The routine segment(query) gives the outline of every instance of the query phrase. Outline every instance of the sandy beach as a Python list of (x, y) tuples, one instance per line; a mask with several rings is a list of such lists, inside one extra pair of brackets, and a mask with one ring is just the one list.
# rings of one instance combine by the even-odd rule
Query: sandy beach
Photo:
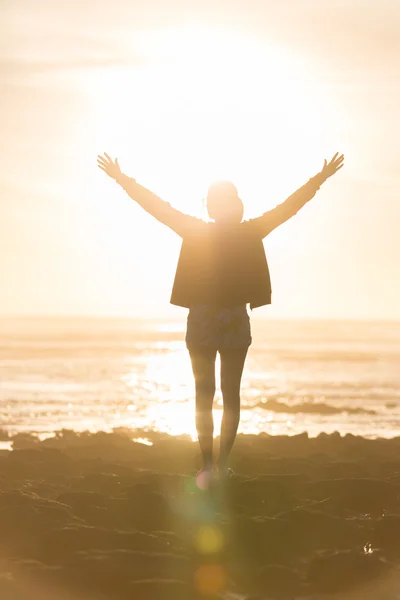
[(141, 432), (146, 443), (132, 441), (141, 433), (121, 429), (112, 433), (78, 434), (68, 430), (41, 442), (34, 435), (20, 434), (12, 438), (13, 451), (1, 450), (0, 463), (1, 490), (0, 499), (1, 553), (0, 595), (2, 600), (48, 600), (128, 600), (216, 598), (252, 600), (314, 598), (394, 600), (399, 597), (400, 573), (396, 570), (400, 553), (400, 438), (369, 440), (351, 435), (323, 434), (316, 438), (306, 436), (239, 436), (231, 459), (237, 477), (208, 491), (199, 489), (194, 476), (199, 462), (197, 445), (188, 438), (174, 438), (165, 434)]

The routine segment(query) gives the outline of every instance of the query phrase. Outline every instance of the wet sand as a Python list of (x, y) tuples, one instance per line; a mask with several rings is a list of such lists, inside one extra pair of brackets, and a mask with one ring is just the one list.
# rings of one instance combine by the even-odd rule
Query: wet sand
[[(297, 436), (239, 436), (231, 459), (237, 477), (210, 490), (200, 490), (194, 477), (199, 461), (197, 444), (188, 439), (121, 430), (113, 433), (81, 434), (65, 431), (46, 441), (22, 434), (13, 438), (13, 451), (0, 451), (0, 596), (1, 600), (177, 600), (217, 598), (254, 600), (312, 598), (396, 600), (400, 594), (400, 572), (396, 571), (400, 560), (400, 439), (372, 440), (336, 434), (308, 438), (306, 434)], [(134, 442), (131, 437), (146, 437), (153, 445)]]

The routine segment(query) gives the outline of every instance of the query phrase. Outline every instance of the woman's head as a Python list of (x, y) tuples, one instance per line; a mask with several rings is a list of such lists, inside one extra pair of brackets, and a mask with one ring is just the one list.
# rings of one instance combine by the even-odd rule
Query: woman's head
[(219, 223), (240, 223), (243, 218), (244, 207), (242, 202), (238, 195), (238, 191), (234, 184), (229, 181), (219, 181), (214, 183), (209, 187), (206, 200), (208, 213), (210, 218)]

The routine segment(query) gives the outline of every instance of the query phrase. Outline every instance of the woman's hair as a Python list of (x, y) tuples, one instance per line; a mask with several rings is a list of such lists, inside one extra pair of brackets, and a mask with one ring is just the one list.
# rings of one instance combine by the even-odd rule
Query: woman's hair
[(244, 209), (242, 200), (239, 198), (236, 186), (231, 181), (217, 181), (209, 186), (206, 201), (208, 213), (211, 219), (215, 221), (236, 222), (241, 222), (243, 218)]

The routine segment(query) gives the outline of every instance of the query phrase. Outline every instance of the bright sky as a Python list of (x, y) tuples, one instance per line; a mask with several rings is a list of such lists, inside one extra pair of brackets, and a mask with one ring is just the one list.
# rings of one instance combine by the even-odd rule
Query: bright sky
[(279, 203), (322, 168), (324, 158), (330, 159), (336, 151), (345, 154), (345, 168), (326, 182), (310, 205), (265, 240), (273, 283), (273, 306), (255, 310), (254, 315), (288, 317), (400, 318), (400, 165), (399, 150), (400, 128), (400, 4), (391, 0), (340, 0), (230, 1), (96, 0), (57, 2), (50, 0), (6, 0), (1, 3), (0, 17), (0, 191), (0, 315), (47, 315), (184, 316), (185, 310), (168, 305), (180, 244), (179, 239), (144, 212), (96, 166), (96, 155), (105, 151), (118, 159), (123, 170), (182, 210), (204, 217), (201, 199), (213, 178), (230, 178), (245, 201), (247, 218), (261, 213)]

